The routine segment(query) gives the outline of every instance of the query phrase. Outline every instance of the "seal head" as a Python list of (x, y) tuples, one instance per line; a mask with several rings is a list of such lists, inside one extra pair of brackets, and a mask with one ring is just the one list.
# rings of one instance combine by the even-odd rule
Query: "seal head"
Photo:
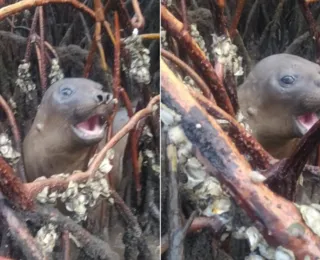
[(59, 81), (50, 86), (43, 97), (32, 126), (23, 143), (24, 158), (28, 180), (32, 180), (35, 178), (43, 175), (48, 176), (59, 173), (76, 170), (81, 170), (86, 167), (88, 154), (91, 148), (102, 140), (106, 133), (106, 117), (112, 112), (113, 104), (113, 97), (111, 93), (104, 92), (101, 85), (91, 80), (83, 78), (68, 78)]
[(300, 138), (317, 122), (320, 117), (320, 66), (317, 64), (297, 56), (288, 54), (277, 54), (267, 57), (259, 62), (250, 73), (244, 83), (239, 87), (238, 94), (241, 112), (243, 113), (253, 131), (253, 135), (266, 147), (271, 146), (276, 143), (280, 144), (288, 141), (294, 138)]

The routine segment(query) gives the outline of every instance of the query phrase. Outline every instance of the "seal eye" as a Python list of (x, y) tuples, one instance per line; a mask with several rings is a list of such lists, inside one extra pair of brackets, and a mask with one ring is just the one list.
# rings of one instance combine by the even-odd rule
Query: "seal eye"
[(67, 87), (66, 87), (62, 89), (61, 88), (60, 93), (63, 95), (61, 96), (68, 97), (73, 93), (73, 90)]
[(291, 84), (293, 84), (295, 80), (296, 79), (292, 76), (285, 76), (281, 78), (281, 82), (288, 85)]

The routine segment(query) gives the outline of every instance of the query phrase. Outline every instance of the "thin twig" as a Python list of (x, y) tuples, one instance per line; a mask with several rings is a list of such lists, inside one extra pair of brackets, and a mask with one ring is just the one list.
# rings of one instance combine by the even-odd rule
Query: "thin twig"
[(82, 250), (88, 255), (94, 259), (120, 260), (119, 256), (116, 252), (112, 250), (108, 243), (91, 234), (85, 229), (69, 218), (70, 217), (65, 216), (56, 209), (43, 206), (38, 206), (35, 211), (24, 212), (20, 213), (26, 217), (32, 223), (37, 223), (42, 222), (45, 224), (51, 223), (57, 225), (60, 230), (66, 230), (70, 232), (76, 239), (81, 245)]
[[(0, 105), (6, 114), (7, 118), (13, 134), (14, 142), (15, 146), (15, 150), (22, 156), (21, 142), (21, 138), (19, 130), (13, 113), (10, 107), (2, 96), (0, 94)], [(20, 158), (19, 161), (20, 161), (19, 172), (20, 177), (23, 182), (27, 182), (26, 181), (25, 171), (22, 158)]]
[(183, 30), (188, 31), (188, 26), (187, 15), (187, 11), (186, 4), (185, 0), (180, 0), (181, 9), (182, 15), (183, 26)]
[(207, 85), (197, 73), (188, 65), (183, 61), (173, 54), (163, 49), (161, 49), (161, 55), (166, 58), (173, 62), (186, 72), (192, 78), (203, 93), (205, 97), (206, 97), (212, 102), (215, 104), (216, 103), (208, 86)]
[(113, 191), (111, 195), (114, 199), (116, 207), (121, 214), (128, 226), (134, 230), (134, 234), (138, 240), (139, 242), (139, 251), (143, 254), (143, 258), (146, 259), (151, 259), (151, 254), (147, 243), (139, 224), (137, 218), (135, 217), (130, 209), (119, 195), (117, 192)]
[(173, 144), (168, 144), (166, 154), (167, 154), (168, 170), (167, 168), (169, 182), (168, 197), (170, 199), (168, 205), (168, 209), (169, 231), (170, 233), (169, 238), (169, 244), (170, 244), (168, 252), (168, 259), (171, 260), (175, 259), (179, 260), (183, 260), (184, 250), (184, 244), (182, 243), (183, 239), (178, 235), (181, 229), (182, 225), (182, 221), (180, 211), (180, 206), (178, 190), (177, 174), (178, 174), (177, 149)]
[(132, 0), (132, 4), (135, 14), (131, 21), (133, 27), (140, 29), (144, 27), (145, 21), (145, 20), (140, 8), (139, 1), (137, 0)]
[(90, 50), (87, 57), (86, 64), (85, 64), (83, 76), (86, 78), (88, 78), (89, 74), (93, 64), (94, 55), (97, 48), (96, 41), (92, 41), (91, 45)]
[[(33, 41), (34, 35), (36, 31), (37, 22), (38, 22), (39, 11), (39, 7), (38, 6), (35, 10), (34, 16), (32, 22), (31, 28), (29, 34), (27, 42), (25, 55), (24, 58), (25, 62), (29, 62), (30, 57), (31, 53), (31, 46)], [(0, 10), (1, 12), (1, 8)]]
[(70, 231), (66, 230), (62, 232), (63, 247), (64, 255), (64, 260), (70, 260), (70, 243), (69, 232)]
[[(120, 32), (119, 19), (118, 12), (115, 12), (114, 17), (114, 22), (115, 32), (114, 37), (115, 35), (114, 54), (113, 77), (113, 97), (118, 101), (119, 101), (119, 92), (121, 83), (120, 70), (120, 40)], [(109, 119), (109, 127), (107, 135), (107, 139), (109, 140), (113, 134), (112, 131), (112, 127), (114, 119), (118, 110), (119, 106), (117, 101), (114, 107), (113, 112)]]
[(44, 17), (43, 6), (40, 6), (39, 9), (39, 22), (40, 40), (40, 57), (41, 57), (39, 66), (41, 66), (40, 72), (40, 76), (41, 86), (43, 90), (46, 90), (47, 86), (46, 64), (45, 54), (45, 50), (44, 27)]
[(39, 246), (36, 242), (34, 238), (30, 233), (27, 227), (24, 222), (17, 218), (17, 217), (12, 209), (5, 205), (3, 197), (1, 193), (0, 204), (0, 213), (3, 217), (8, 226), (10, 234), (19, 245), (20, 248), (27, 259), (42, 260), (48, 259), (43, 254)]
[[(142, 189), (140, 181), (140, 171), (138, 155), (138, 140), (137, 138), (138, 134), (136, 128), (134, 128), (131, 132), (130, 137), (130, 141), (131, 153), (133, 168), (133, 173), (135, 181), (135, 184), (137, 196), (137, 204), (140, 205), (141, 201), (141, 191)], [(119, 92), (127, 110), (130, 119), (133, 115), (133, 110), (131, 102), (128, 95), (125, 90), (122, 87)]]
[(11, 15), (18, 13), (36, 6), (40, 6), (55, 3), (65, 4), (68, 3), (72, 5), (76, 8), (88, 14), (94, 19), (95, 19), (95, 12), (89, 8), (84, 4), (76, 0), (23, 0), (1, 8), (0, 11), (0, 21)]
[(231, 39), (233, 39), (235, 35), (235, 31), (237, 30), (238, 25), (246, 0), (238, 0), (237, 3), (237, 5), (234, 17), (231, 24), (229, 31)]
[(136, 124), (143, 118), (147, 116), (153, 112), (154, 110), (154, 105), (158, 103), (160, 99), (160, 98), (159, 94), (151, 99), (147, 107), (134, 114), (134, 116), (129, 120), (125, 126), (112, 137), (108, 143), (97, 155), (89, 167), (87, 171), (88, 173), (92, 173), (96, 171), (103, 160), (108, 150), (112, 147), (124, 136), (135, 127)]

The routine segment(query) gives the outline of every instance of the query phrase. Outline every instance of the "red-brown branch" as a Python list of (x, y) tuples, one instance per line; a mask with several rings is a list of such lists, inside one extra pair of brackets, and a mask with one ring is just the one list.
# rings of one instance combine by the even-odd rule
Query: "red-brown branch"
[[(130, 141), (131, 153), (133, 168), (133, 173), (135, 181), (136, 193), (137, 191), (138, 204), (140, 204), (141, 196), (141, 191), (140, 174), (140, 170), (138, 158), (138, 138), (137, 140), (138, 134), (136, 128), (134, 128), (131, 132), (130, 137)], [(120, 90), (120, 95), (123, 101), (128, 112), (128, 115), (130, 118), (134, 115), (132, 105), (127, 93), (126, 92), (122, 87)]]
[[(263, 236), (271, 245), (278, 246), (280, 245), (292, 251), (298, 259), (303, 259), (307, 255), (312, 259), (316, 259), (320, 254), (320, 237), (316, 236), (304, 222), (300, 213), (294, 204), (279, 196), (274, 193), (262, 183), (256, 183), (251, 181), (250, 174), (252, 170), (243, 155), (240, 154), (229, 138), (223, 131), (215, 120), (207, 114), (205, 110), (196, 102), (179, 80), (161, 59), (161, 72), (162, 92), (166, 98), (163, 102), (170, 107), (174, 108), (182, 117), (181, 121), (181, 125), (186, 135), (196, 149), (196, 155), (205, 166), (212, 172), (217, 173), (217, 177), (222, 184), (225, 185), (229, 193), (254, 222), (264, 227), (263, 232)], [(304, 232), (299, 237), (291, 235), (290, 231), (293, 226), (299, 226)], [(200, 129), (195, 127), (196, 123), (200, 125)]]
[(72, 5), (76, 8), (83, 11), (88, 14), (93, 18), (95, 19), (95, 12), (89, 8), (84, 4), (76, 0), (23, 0), (10, 5), (5, 6), (0, 9), (0, 20), (2, 20), (9, 16), (14, 14), (19, 13), (27, 9), (37, 6), (45, 5), (53, 3), (62, 4), (66, 4), (68, 3)]
[(47, 86), (46, 64), (45, 53), (45, 48), (44, 29), (44, 17), (43, 6), (40, 6), (39, 9), (39, 18), (40, 44), (40, 55), (41, 59), (39, 61), (39, 66), (41, 86), (43, 90), (46, 90)]
[(176, 19), (168, 10), (168, 9), (161, 4), (161, 17), (162, 25), (171, 35), (177, 39), (182, 46), (184, 46), (187, 53), (198, 68), (201, 71), (202, 75), (210, 88), (216, 101), (219, 106), (232, 116), (236, 116), (235, 115), (230, 99), (227, 94), (226, 90), (214, 70), (210, 62), (206, 57), (203, 52), (187, 31), (183, 30), (183, 24)]
[(224, 14), (225, 4), (225, 0), (218, 0), (216, 1), (218, 8), (217, 13), (218, 25), (220, 29), (220, 33), (226, 35), (227, 37), (229, 33), (227, 27), (227, 22), (226, 18)]
[(117, 9), (119, 15), (122, 19), (120, 20), (121, 24), (121, 27), (124, 28), (131, 33), (133, 29), (132, 20), (131, 22), (130, 17), (127, 9), (126, 8), (125, 4), (123, 0), (119, 0), (115, 1)]
[(0, 192), (1, 192), (8, 198), (17, 206), (25, 210), (26, 209), (32, 209), (33, 207), (33, 201), (27, 190), (24, 185), (18, 177), (16, 177), (10, 165), (8, 165), (4, 159), (0, 157)]
[(113, 77), (113, 96), (117, 101), (117, 102), (114, 106), (113, 112), (109, 119), (109, 124), (110, 126), (108, 130), (107, 137), (108, 141), (112, 136), (113, 134), (112, 131), (112, 124), (118, 110), (119, 104), (118, 106), (119, 98), (119, 94), (121, 82), (120, 71), (120, 54), (121, 47), (120, 36), (120, 32), (119, 17), (118, 12), (115, 12), (114, 17), (114, 25), (115, 29), (114, 37), (115, 35), (114, 54)]
[(229, 32), (231, 39), (232, 39), (236, 36), (236, 32), (239, 21), (245, 4), (246, 0), (238, 0), (236, 9), (235, 14), (230, 27)]

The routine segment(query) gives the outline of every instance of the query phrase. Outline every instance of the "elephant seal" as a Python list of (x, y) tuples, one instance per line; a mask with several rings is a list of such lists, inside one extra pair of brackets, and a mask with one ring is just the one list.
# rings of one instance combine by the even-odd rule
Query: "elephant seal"
[(296, 143), (320, 118), (320, 66), (317, 64), (295, 55), (285, 54), (276, 54), (263, 59), (252, 70), (243, 84), (238, 89), (238, 94), (240, 110), (246, 119), (253, 132), (253, 136), (257, 139), (268, 152), (276, 158), (281, 159), (290, 156), (294, 150)]
[(41, 176), (49, 177), (52, 175), (62, 173), (71, 173), (75, 170), (85, 170), (88, 164), (91, 149), (103, 139), (106, 135), (106, 122), (105, 118), (112, 112), (113, 104), (113, 94), (102, 91), (102, 85), (91, 80), (83, 78), (67, 78), (59, 81), (50, 86), (43, 96), (42, 100), (33, 123), (23, 143), (23, 151), (27, 180), (29, 182)]

